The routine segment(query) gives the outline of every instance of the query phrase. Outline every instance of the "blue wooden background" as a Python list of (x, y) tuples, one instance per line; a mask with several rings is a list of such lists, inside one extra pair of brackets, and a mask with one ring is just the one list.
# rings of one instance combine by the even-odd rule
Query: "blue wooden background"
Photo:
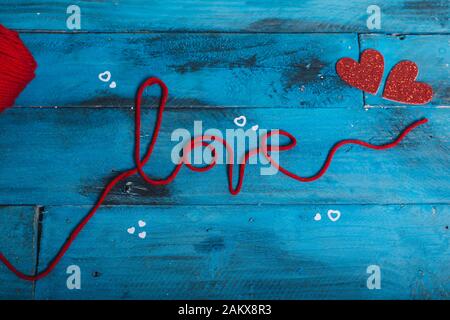
[[(51, 1), (0, 0), (0, 23), (18, 31), (38, 62), (37, 76), (17, 101), (17, 106), (0, 114), (0, 250), (24, 271), (31, 273), (44, 269), (65, 240), (68, 233), (88, 211), (107, 181), (119, 171), (132, 167), (134, 96), (138, 84), (147, 76), (158, 76), (169, 85), (170, 97), (154, 159), (147, 165), (147, 170), (158, 177), (170, 172), (171, 131), (177, 128), (192, 128), (194, 120), (202, 120), (205, 128), (234, 128), (233, 118), (245, 114), (249, 127), (256, 124), (263, 128), (282, 128), (292, 133), (300, 140), (295, 150), (281, 154), (283, 166), (304, 174), (313, 174), (320, 166), (329, 148), (341, 138), (362, 138), (380, 144), (396, 136), (400, 129), (420, 117), (429, 117), (430, 123), (416, 130), (396, 148), (382, 153), (351, 146), (339, 152), (323, 180), (302, 185), (281, 175), (259, 176), (259, 166), (249, 166), (242, 193), (233, 198), (227, 191), (224, 167), (200, 175), (184, 169), (172, 185), (151, 188), (136, 176), (117, 186), (95, 218), (90, 222), (51, 276), (32, 284), (16, 279), (4, 266), (0, 266), (0, 298), (33, 299), (219, 299), (449, 299), (450, 290), (449, 210), (450, 188), (450, 127), (449, 122), (450, 76), (449, 2), (428, 0), (352, 1), (331, 0), (229, 1), (134, 0), (126, 1)], [(344, 84), (335, 74), (334, 65), (343, 56), (357, 58), (365, 48), (375, 48), (384, 54), (387, 71), (400, 60), (414, 60), (420, 68), (419, 80), (432, 84), (435, 94), (432, 102), (424, 106), (406, 106), (363, 93)], [(148, 140), (153, 124), (156, 88), (146, 93), (144, 142)], [(81, 31), (71, 31), (66, 28), (66, 8), (73, 3), (81, 7)], [(74, 264), (81, 267), (82, 290), (66, 289), (66, 267)], [(382, 30), (367, 30), (368, 5), (377, 3), (382, 9)], [(368, 290), (366, 267), (373, 264), (381, 266), (381, 290)], [(126, 233), (139, 220), (147, 221), (145, 240)], [(98, 80), (99, 72), (110, 70), (116, 89)], [(341, 219), (332, 223), (325, 215), (329, 209), (342, 211)], [(318, 211), (322, 214), (322, 221), (312, 219)]]

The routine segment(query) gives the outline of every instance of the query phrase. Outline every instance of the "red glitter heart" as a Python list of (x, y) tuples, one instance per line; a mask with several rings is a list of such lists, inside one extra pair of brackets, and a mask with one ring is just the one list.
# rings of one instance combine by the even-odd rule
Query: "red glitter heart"
[(398, 102), (417, 105), (425, 104), (431, 101), (433, 93), (432, 87), (425, 83), (415, 81), (418, 74), (418, 67), (414, 62), (408, 61), (402, 61), (395, 65), (388, 77), (385, 86), (383, 96), (384, 98)]
[(341, 79), (350, 85), (368, 93), (375, 94), (378, 90), (382, 77), (384, 69), (384, 59), (380, 52), (373, 49), (368, 49), (361, 53), (360, 63), (350, 58), (343, 58), (338, 61), (336, 65), (336, 70)]

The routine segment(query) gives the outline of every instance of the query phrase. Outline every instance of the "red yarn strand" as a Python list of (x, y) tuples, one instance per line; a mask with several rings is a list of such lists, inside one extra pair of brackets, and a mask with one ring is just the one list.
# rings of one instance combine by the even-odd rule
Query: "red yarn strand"
[[(57, 254), (44, 270), (34, 275), (28, 275), (15, 268), (4, 255), (0, 252), (0, 261), (19, 278), (28, 281), (37, 281), (47, 276), (53, 271), (77, 237), (103, 203), (110, 192), (118, 182), (138, 173), (147, 183), (155, 186), (170, 184), (177, 176), (183, 164), (193, 171), (202, 172), (212, 169), (216, 163), (216, 158), (213, 146), (204, 142), (213, 140), (223, 144), (227, 151), (229, 162), (234, 158), (234, 154), (229, 144), (222, 138), (215, 136), (202, 136), (194, 138), (183, 150), (183, 156), (172, 172), (166, 178), (158, 179), (150, 178), (144, 171), (144, 167), (152, 155), (160, 130), (164, 111), (168, 96), (168, 89), (162, 81), (156, 78), (149, 78), (140, 86), (136, 96), (134, 158), (136, 167), (119, 174), (107, 184), (97, 202), (87, 215), (83, 218), (71, 233)], [(309, 177), (302, 177), (293, 173), (281, 166), (268, 153), (289, 150), (296, 146), (296, 138), (288, 132), (282, 130), (268, 133), (263, 136), (261, 146), (246, 153), (241, 164), (239, 164), (239, 171), (237, 185), (233, 188), (233, 165), (227, 165), (228, 188), (231, 195), (237, 195), (242, 188), (246, 163), (250, 157), (262, 153), (271, 163), (275, 167), (288, 177), (301, 182), (310, 182), (318, 179), (323, 176), (330, 166), (333, 157), (339, 148), (348, 144), (354, 144), (376, 150), (385, 150), (396, 146), (413, 130), (429, 120), (421, 119), (408, 126), (392, 142), (382, 145), (375, 145), (360, 140), (350, 139), (340, 141), (331, 148), (323, 165), (317, 173)], [(156, 84), (161, 88), (161, 98), (155, 125), (149, 146), (142, 158), (140, 141), (141, 129), (141, 108), (142, 96), (146, 88)], [(192, 166), (187, 159), (190, 152), (199, 147), (208, 147), (214, 156), (212, 161), (205, 167), (200, 168)], [(275, 133), (289, 138), (290, 142), (286, 145), (276, 146), (267, 145), (267, 139)]]

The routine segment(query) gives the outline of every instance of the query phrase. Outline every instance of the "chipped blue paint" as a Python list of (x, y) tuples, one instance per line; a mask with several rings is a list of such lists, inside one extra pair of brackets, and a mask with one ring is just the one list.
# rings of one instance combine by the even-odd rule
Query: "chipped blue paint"
[[(170, 171), (171, 131), (177, 128), (193, 129), (193, 121), (202, 120), (205, 128), (234, 128), (233, 118), (245, 114), (248, 127), (284, 129), (298, 137), (297, 149), (280, 154), (281, 164), (297, 173), (312, 174), (318, 169), (331, 145), (341, 138), (361, 138), (377, 144), (391, 140), (402, 127), (423, 116), (431, 122), (411, 133), (396, 149), (380, 152), (354, 147), (341, 150), (323, 180), (304, 185), (280, 175), (260, 177), (258, 165), (248, 167), (242, 193), (235, 197), (228, 194), (224, 166), (200, 175), (183, 169), (176, 181), (167, 187), (150, 187), (134, 176), (113, 190), (107, 201), (108, 206), (101, 209), (50, 276), (34, 284), (16, 279), (4, 266), (0, 266), (0, 298), (41, 299), (219, 299), (449, 299), (449, 259), (450, 131), (448, 118), (449, 84), (448, 1), (383, 0), (381, 30), (366, 30), (366, 9), (372, 1), (191, 1), (181, 5), (179, 1), (55, 1), (50, 4), (15, 0), (1, 5), (0, 20), (7, 27), (18, 29), (38, 62), (37, 76), (17, 101), (17, 106), (0, 114), (0, 250), (25, 272), (41, 271), (63, 243), (67, 235), (95, 201), (107, 181), (122, 170), (132, 167), (134, 93), (139, 83), (148, 76), (159, 76), (169, 85), (170, 97), (155, 155), (145, 169), (153, 175), (162, 176)], [(378, 96), (365, 95), (341, 82), (334, 72), (334, 63), (344, 55), (356, 59), (365, 47), (380, 50), (387, 61), (385, 75), (398, 60), (411, 59), (420, 67), (419, 81), (427, 81), (435, 90), (434, 100), (427, 106), (406, 107), (381, 99), (382, 85)], [(143, 133), (146, 142), (153, 126), (156, 89), (146, 92)], [(82, 7), (81, 34), (66, 29), (66, 6), (74, 4)], [(82, 290), (67, 290), (67, 266), (75, 264), (82, 270)], [(381, 290), (368, 290), (366, 268), (373, 264), (381, 266)], [(147, 222), (145, 240), (126, 232), (141, 219)], [(98, 79), (99, 73), (110, 70), (116, 89)], [(334, 223), (327, 216), (327, 210), (339, 210), (342, 216)], [(388, 33), (414, 33), (405, 36)], [(320, 212), (322, 220), (313, 219)]]

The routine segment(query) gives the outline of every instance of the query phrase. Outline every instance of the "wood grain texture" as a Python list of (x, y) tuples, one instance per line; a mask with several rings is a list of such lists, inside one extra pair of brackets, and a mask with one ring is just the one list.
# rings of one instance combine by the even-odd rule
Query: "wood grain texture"
[[(358, 57), (358, 39), (356, 34), (328, 35), (288, 35), (184, 34), (76, 34), (23, 34), (22, 38), (33, 53), (39, 65), (36, 78), (17, 101), (18, 106), (103, 106), (114, 107), (134, 105), (134, 94), (139, 83), (149, 76), (158, 76), (170, 87), (169, 107), (288, 107), (319, 108), (351, 106), (358, 109), (362, 104), (362, 93), (345, 85), (335, 73), (335, 62), (343, 56)], [(117, 87), (112, 89), (98, 78), (99, 74), (107, 70), (111, 72), (113, 81), (117, 82)]]
[[(37, 263), (36, 259), (37, 255), (37, 250), (38, 208), (33, 206), (0, 206), (0, 251), (16, 266), (24, 272), (34, 274)], [(27, 282), (20, 280), (2, 265), (0, 267), (0, 300), (7, 299), (30, 299), (34, 298), (34, 286), (32, 282)]]
[[(260, 165), (249, 165), (242, 193), (233, 197), (227, 193), (225, 165), (220, 165), (207, 173), (195, 173), (184, 168), (175, 181), (168, 186), (151, 187), (135, 176), (129, 180), (133, 187), (125, 187), (125, 182), (116, 188), (108, 200), (110, 204), (191, 204), (322, 203), (448, 203), (450, 188), (449, 124), (446, 109), (372, 109), (368, 111), (343, 108), (339, 109), (211, 109), (172, 109), (165, 113), (162, 130), (153, 157), (145, 168), (152, 176), (163, 177), (172, 170), (171, 151), (181, 140), (171, 141), (172, 130), (183, 127), (194, 135), (194, 121), (203, 120), (203, 130), (216, 127), (225, 136), (224, 129), (235, 127), (233, 120), (237, 115), (246, 114), (249, 129), (251, 125), (258, 124), (261, 129), (284, 129), (298, 137), (298, 145), (294, 150), (280, 154), (280, 163), (294, 172), (309, 176), (319, 169), (333, 143), (345, 138), (359, 138), (378, 144), (389, 142), (407, 125), (421, 117), (429, 117), (431, 122), (413, 132), (395, 149), (379, 152), (351, 146), (339, 151), (328, 173), (321, 180), (311, 183), (299, 183), (279, 173), (272, 176), (260, 176)], [(62, 108), (58, 109), (17, 108), (5, 111), (0, 118), (0, 149), (3, 156), (0, 171), (0, 200), (6, 204), (35, 203), (47, 205), (54, 204), (92, 204), (106, 183), (120, 171), (134, 167), (132, 160), (134, 125), (134, 111), (125, 109)], [(145, 110), (142, 138), (143, 144), (147, 142), (153, 129), (155, 110)]]
[[(341, 205), (323, 206), (264, 206), (245, 205), (239, 206), (121, 206), (103, 208), (80, 235), (77, 241), (51, 276), (36, 283), (36, 299), (95, 299), (99, 297), (117, 299), (388, 299), (449, 299), (448, 266), (450, 262), (448, 222), (450, 213), (447, 206), (416, 205), (396, 206), (345, 206)], [(44, 212), (44, 224), (40, 264), (41, 268), (53, 257), (68, 232), (85, 213), (88, 207), (71, 206), (67, 207), (47, 207)], [(81, 290), (67, 290), (66, 285), (66, 268), (73, 263), (81, 268)], [(382, 290), (368, 290), (366, 267), (373, 264), (381, 267)], [(341, 210), (341, 219), (332, 223), (325, 215), (329, 209)], [(140, 229), (132, 236), (125, 231), (132, 225)], [(140, 218), (148, 224), (142, 230), (136, 226)], [(146, 229), (147, 237), (141, 240), (136, 233)], [(313, 221), (316, 212), (322, 213), (322, 221)]]
[[(381, 52), (384, 56), (385, 64), (385, 70), (382, 84), (384, 84), (387, 77), (391, 69), (399, 62), (405, 60), (409, 60), (415, 62), (419, 68), (419, 72), (417, 81), (424, 82), (432, 86), (434, 94), (431, 102), (423, 107), (450, 107), (450, 41), (448, 36), (424, 36), (408, 35), (393, 36), (369, 34), (367, 35), (360, 35), (361, 50), (369, 48), (374, 48)], [(401, 103), (387, 100), (381, 98), (384, 86), (381, 85), (377, 96), (365, 94), (365, 103), (369, 106), (387, 106), (391, 107), (401, 105)]]
[(82, 31), (122, 32), (133, 31), (196, 31), (259, 32), (389, 32), (401, 33), (410, 32), (416, 33), (448, 32), (450, 11), (448, 0), (390, 0), (376, 1), (382, 12), (381, 30), (369, 30), (365, 24), (369, 15), (366, 8), (374, 1), (364, 0), (342, 1), (338, 0), (313, 0), (305, 1), (291, 0), (273, 1), (269, 0), (247, 1), (242, 0), (222, 1), (200, 1), (167, 0), (90, 1), (62, 1), (42, 2), (19, 0), (9, 0), (4, 2), (0, 11), (0, 22), (11, 28), (29, 30), (47, 30), (68, 31), (66, 27), (66, 8), (73, 4), (80, 5), (82, 17), (81, 24)]
[[(361, 91), (350, 87), (340, 80), (335, 71), (335, 64), (342, 56), (358, 59), (359, 51), (357, 34), (323, 35), (299, 34), (295, 35), (165, 34), (150, 35), (128, 34), (103, 35), (91, 34), (68, 35), (64, 34), (25, 34), (21, 36), (35, 56), (39, 66), (37, 76), (17, 101), (19, 106), (38, 106), (131, 107), (134, 103), (133, 94), (138, 83), (149, 76), (158, 76), (166, 82), (170, 89), (169, 107), (254, 107), (329, 108), (348, 107), (359, 108), (364, 104)], [(368, 48), (379, 50), (384, 56), (386, 65), (383, 80), (376, 96), (367, 94), (364, 99), (366, 106), (397, 107), (403, 104), (381, 98), (386, 77), (394, 65), (400, 61), (408, 59), (418, 64), (420, 71), (418, 81), (424, 81), (434, 88), (434, 99), (424, 107), (449, 107), (450, 46), (446, 36), (411, 36), (360, 35), (361, 51)], [(112, 89), (98, 78), (99, 74), (107, 69), (118, 86)]]
[[(281, 175), (261, 176), (260, 168), (268, 165), (250, 165), (246, 171), (242, 193), (235, 197), (228, 194), (225, 166), (221, 165), (208, 173), (192, 173), (185, 167), (172, 185), (152, 188), (135, 176), (117, 186), (50, 277), (33, 284), (16, 279), (4, 266), (0, 265), (0, 299), (438, 299), (450, 299), (449, 204), (450, 195), (449, 58), (449, 1), (407, 0), (377, 1), (382, 13), (381, 30), (368, 30), (366, 23), (369, 0), (193, 1), (172, 0), (86, 1), (51, 1), (5, 0), (0, 5), (0, 23), (17, 30), (39, 64), (37, 76), (18, 99), (16, 107), (0, 114), (0, 249), (20, 270), (30, 273), (43, 269), (62, 245), (68, 234), (91, 207), (107, 182), (121, 171), (133, 167), (134, 94), (142, 79), (158, 75), (169, 86), (170, 96), (155, 154), (145, 169), (151, 176), (164, 177), (172, 168), (170, 154), (177, 141), (169, 140), (173, 129), (184, 128), (193, 133), (194, 121), (203, 121), (203, 130), (236, 128), (232, 119), (243, 114), (248, 118), (245, 130), (256, 124), (262, 129), (286, 129), (298, 138), (296, 149), (280, 154), (281, 165), (305, 176), (317, 172), (331, 146), (342, 138), (357, 138), (380, 144), (392, 140), (403, 127), (424, 116), (431, 121), (413, 132), (396, 149), (380, 152), (353, 146), (339, 151), (328, 173), (318, 182), (302, 184)], [(381, 99), (384, 80), (377, 96), (367, 95), (343, 83), (335, 73), (335, 63), (344, 56), (356, 59), (366, 47), (381, 51), (386, 63), (384, 78), (397, 61), (408, 59), (419, 64), (419, 80), (431, 84), (436, 95), (427, 106), (406, 106)], [(142, 142), (147, 143), (154, 125), (157, 89), (146, 91)], [(81, 6), (81, 31), (66, 29), (66, 8), (73, 4)], [(66, 268), (74, 263), (82, 269), (82, 290), (68, 290)], [(381, 266), (382, 290), (368, 290), (366, 267), (373, 264)], [(147, 221), (145, 240), (126, 232), (140, 219)], [(109, 69), (117, 86), (114, 90), (98, 79), (98, 74)], [(340, 210), (342, 217), (334, 223), (325, 216), (329, 209)], [(322, 221), (312, 219), (318, 211), (322, 214)]]

